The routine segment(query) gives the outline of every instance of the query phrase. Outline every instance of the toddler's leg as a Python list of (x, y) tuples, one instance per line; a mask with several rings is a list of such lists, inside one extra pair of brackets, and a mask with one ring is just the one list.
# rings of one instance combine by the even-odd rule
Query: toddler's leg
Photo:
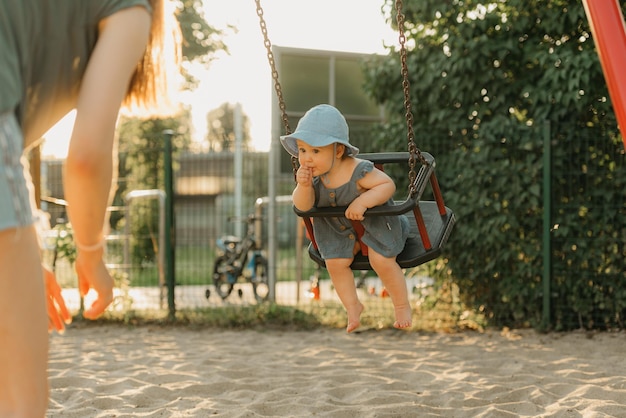
[(412, 324), (412, 312), (408, 297), (408, 293), (405, 278), (402, 270), (394, 258), (385, 257), (377, 253), (370, 248), (369, 251), (369, 258), (371, 266), (381, 279), (391, 298), (394, 305), (395, 317), (394, 327), (399, 328), (409, 328)]
[(348, 319), (347, 332), (351, 332), (360, 326), (360, 316), (364, 308), (360, 301), (359, 301), (354, 280), (354, 276), (350, 266), (352, 259), (330, 259), (326, 261), (326, 266), (336, 291), (343, 305), (347, 312)]

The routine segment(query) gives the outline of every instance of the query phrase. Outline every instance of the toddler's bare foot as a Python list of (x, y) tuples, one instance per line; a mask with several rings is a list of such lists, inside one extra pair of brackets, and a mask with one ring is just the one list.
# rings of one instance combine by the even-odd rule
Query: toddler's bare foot
[(346, 308), (348, 317), (348, 322), (346, 330), (349, 334), (360, 326), (360, 316), (364, 308), (364, 306), (360, 302), (356, 302), (358, 303), (354, 305)]
[(412, 311), (410, 305), (404, 305), (395, 307), (394, 306), (396, 320), (393, 325), (396, 328), (400, 329), (407, 328), (411, 327), (412, 323)]

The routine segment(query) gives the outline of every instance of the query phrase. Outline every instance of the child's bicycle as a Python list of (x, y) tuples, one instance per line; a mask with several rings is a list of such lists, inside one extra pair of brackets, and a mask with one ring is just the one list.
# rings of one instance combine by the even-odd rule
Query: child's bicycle
[[(251, 283), (256, 301), (260, 303), (267, 300), (269, 295), (268, 274), (268, 265), (267, 260), (263, 252), (257, 245), (255, 231), (255, 222), (262, 219), (251, 214), (244, 220), (247, 224), (247, 232), (244, 239), (230, 235), (224, 236), (217, 239), (217, 255), (213, 272), (213, 281), (217, 294), (224, 300), (231, 294), (235, 285), (241, 280)], [(205, 292), (206, 299), (210, 297), (211, 292), (209, 288)], [(238, 292), (239, 296), (243, 297), (243, 290), (239, 287)]]

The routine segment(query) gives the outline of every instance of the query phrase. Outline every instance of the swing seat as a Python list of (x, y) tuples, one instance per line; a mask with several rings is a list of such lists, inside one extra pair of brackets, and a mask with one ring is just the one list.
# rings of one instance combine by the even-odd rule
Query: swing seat
[[(444, 205), (443, 199), (434, 172), (435, 162), (433, 156), (427, 153), (422, 153), (427, 163), (421, 167), (417, 173), (414, 183), (416, 191), (413, 196), (409, 195), (405, 201), (399, 202), (392, 206), (379, 206), (367, 210), (364, 216), (397, 216), (404, 214), (408, 217), (411, 229), (409, 237), (402, 252), (397, 257), (397, 262), (403, 268), (415, 267), (439, 257), (455, 223), (455, 216), (452, 210)], [(303, 218), (311, 243), (309, 247), (309, 257), (322, 267), (326, 267), (325, 263), (318, 250), (313, 231), (311, 218), (320, 217), (341, 217), (345, 216), (346, 207), (337, 207), (315, 208), (305, 212), (301, 211), (294, 207), (296, 214)], [(387, 163), (409, 163), (409, 152), (396, 152), (394, 153), (379, 153), (359, 154), (359, 158), (370, 160), (380, 169)], [(361, 242), (361, 252), (356, 255), (351, 266), (351, 270), (372, 270), (367, 254), (368, 249), (366, 245)], [(433, 189), (434, 201), (419, 201), (420, 198), (429, 182)], [(358, 221), (353, 221), (353, 225), (360, 240), (364, 229)]]

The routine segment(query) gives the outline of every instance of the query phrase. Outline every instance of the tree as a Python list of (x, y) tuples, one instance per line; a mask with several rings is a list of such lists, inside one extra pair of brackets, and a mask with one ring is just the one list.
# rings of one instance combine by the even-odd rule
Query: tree
[[(180, 25), (183, 39), (182, 48), (182, 54), (186, 62), (192, 62), (199, 63), (208, 67), (216, 52), (222, 50), (227, 52), (228, 50), (222, 40), (223, 32), (209, 25), (205, 19), (202, 9), (202, 0), (180, 0), (177, 17)], [(198, 81), (186, 71), (183, 69), (189, 90), (197, 87)]]
[[(135, 118), (123, 118), (118, 126), (119, 144), (119, 176), (121, 180), (114, 199), (114, 205), (124, 205), (124, 196), (129, 190), (163, 188), (163, 131), (167, 129), (175, 132), (175, 149), (180, 150), (188, 148), (190, 143), (190, 109), (182, 109), (178, 115), (168, 118), (139, 119)], [(209, 25), (205, 20), (201, 9), (202, 3), (198, 0), (181, 0), (177, 14), (183, 38), (182, 52), (184, 62), (197, 62), (207, 66), (215, 52), (226, 49), (221, 39), (222, 33)], [(158, 209), (152, 202), (135, 205), (131, 232), (133, 237), (155, 237), (158, 230)], [(154, 240), (144, 239), (133, 243), (133, 255), (136, 260), (153, 260), (155, 252)], [(114, 215), (111, 220), (112, 227), (119, 228), (125, 220), (119, 215)], [(189, 74), (185, 73), (187, 81), (186, 89), (196, 88), (196, 82)], [(123, 179), (134, 179), (128, 183)]]
[[(208, 132), (206, 138), (210, 150), (233, 151), (235, 142), (235, 111), (236, 105), (229, 103), (224, 103), (217, 108), (208, 112), (207, 119)], [(241, 116), (242, 124), (241, 131), (242, 139), (243, 149), (247, 151), (251, 139), (250, 134), (249, 117), (242, 112)]]
[[(118, 154), (118, 185), (114, 199), (113, 205), (120, 207), (126, 204), (124, 197), (129, 191), (135, 190), (164, 189), (164, 131), (170, 130), (176, 133), (173, 139), (173, 149), (178, 151), (186, 148), (190, 142), (189, 122), (190, 116), (189, 111), (184, 111), (175, 117), (144, 120), (133, 118), (122, 118), (119, 125), (118, 130), (123, 139), (120, 143)], [(157, 201), (142, 201), (133, 205), (130, 230), (132, 238), (132, 253), (135, 261), (152, 261), (157, 251), (158, 223), (159, 210)], [(120, 213), (114, 213), (111, 217), (111, 222), (113, 229), (122, 230), (125, 222), (130, 222)]]
[[(436, 156), (438, 177), (445, 192), (446, 203), (456, 211), (459, 222), (449, 242), (447, 267), (465, 292), (466, 300), (485, 311), (496, 322), (510, 324), (537, 324), (541, 313), (542, 185), (544, 128), (548, 127), (553, 155), (553, 172), (576, 173), (570, 177), (553, 177), (553, 201), (563, 205), (553, 213), (553, 222), (568, 225), (568, 238), (554, 248), (553, 259), (561, 259), (563, 272), (587, 272), (591, 275), (613, 273), (625, 255), (623, 247), (602, 247), (603, 256), (593, 253), (597, 261), (589, 265), (590, 254), (574, 254), (567, 248), (588, 231), (615, 240), (624, 229), (624, 212), (616, 225), (615, 215), (579, 214), (578, 207), (588, 207), (597, 193), (623, 203), (624, 166), (610, 163), (621, 142), (605, 84), (582, 4), (573, 0), (510, 0), (499, 2), (418, 0), (405, 2), (406, 31), (412, 105), (417, 145)], [(379, 136), (379, 141), (396, 141), (398, 150), (406, 148), (404, 112), (397, 48), (384, 64), (366, 67), (366, 88), (377, 101), (386, 105), (389, 117)], [(579, 314), (588, 315), (589, 306), (614, 299), (616, 295), (597, 283), (588, 290), (583, 273), (575, 285), (566, 273), (555, 273), (554, 298), (575, 300)], [(589, 169), (598, 175), (594, 189), (590, 191), (565, 186), (582, 182)], [(595, 136), (602, 139), (607, 148), (600, 148), (584, 139)]]
[[(423, 140), (455, 147), (460, 139), (467, 146), (472, 140), (487, 135), (501, 141), (502, 125), (530, 125), (547, 120), (570, 126), (586, 126), (588, 121), (598, 124), (599, 120), (606, 125), (614, 124), (614, 116), (607, 98), (607, 91), (582, 6), (577, 0), (541, 1), (511, 0), (484, 5), (477, 1), (459, 1), (443, 2), (427, 0), (406, 2), (405, 7), (410, 52), (408, 57), (416, 128), (430, 133)], [(378, 101), (386, 103), (392, 115), (404, 115), (398, 60), (395, 50), (393, 57), (383, 66), (369, 68), (368, 89)]]

